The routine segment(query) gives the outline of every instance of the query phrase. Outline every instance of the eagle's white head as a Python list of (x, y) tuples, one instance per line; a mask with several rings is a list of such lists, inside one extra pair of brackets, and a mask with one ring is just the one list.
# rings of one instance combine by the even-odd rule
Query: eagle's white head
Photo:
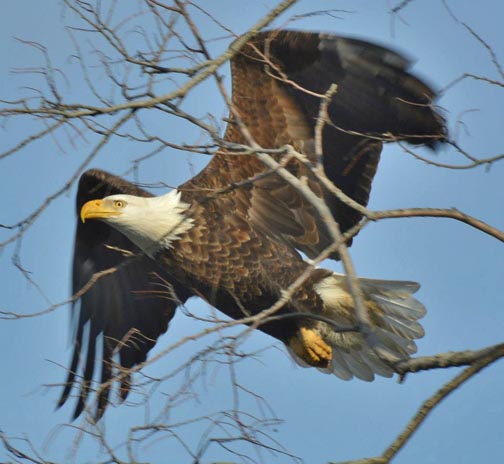
[(84, 223), (88, 219), (100, 219), (116, 229), (127, 237), (148, 255), (152, 257), (161, 249), (170, 247), (174, 241), (179, 239), (182, 234), (193, 227), (194, 220), (185, 214), (190, 205), (181, 201), (181, 193), (175, 189), (164, 195), (153, 197), (141, 197), (122, 194), (112, 195), (99, 200), (91, 200), (84, 204), (80, 213), (81, 219)]

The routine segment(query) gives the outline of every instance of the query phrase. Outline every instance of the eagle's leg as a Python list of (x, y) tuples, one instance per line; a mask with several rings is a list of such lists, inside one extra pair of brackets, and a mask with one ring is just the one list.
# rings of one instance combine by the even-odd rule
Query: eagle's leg
[(298, 356), (311, 366), (318, 367), (329, 367), (332, 359), (332, 349), (314, 329), (303, 327), (301, 327), (296, 335), (289, 340), (289, 346), (297, 356)]

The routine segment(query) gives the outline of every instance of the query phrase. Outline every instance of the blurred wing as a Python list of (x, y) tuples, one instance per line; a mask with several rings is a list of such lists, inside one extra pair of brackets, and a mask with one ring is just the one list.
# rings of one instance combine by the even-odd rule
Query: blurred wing
[[(338, 86), (328, 108), (330, 122), (324, 126), (322, 141), (324, 170), (329, 179), (347, 195), (362, 205), (367, 205), (373, 179), (379, 160), (383, 140), (404, 140), (410, 143), (433, 145), (445, 137), (444, 119), (431, 108), (436, 95), (426, 84), (408, 72), (410, 64), (404, 57), (388, 49), (362, 41), (324, 34), (289, 31), (272, 31), (259, 34), (232, 59), (232, 103), (253, 138), (262, 148), (277, 148), (289, 143), (314, 162), (315, 158), (314, 137), (321, 99), (333, 83)], [(317, 212), (300, 194), (277, 175), (271, 174), (255, 180), (252, 187), (248, 186), (249, 198), (243, 205), (243, 214), (257, 226), (313, 257), (331, 243), (328, 232)], [(208, 189), (218, 189), (249, 179), (266, 170), (264, 165), (252, 155), (229, 154), (222, 149), (201, 173), (184, 186), (190, 190), (200, 188), (208, 195)], [(325, 199), (343, 233), (359, 222), (361, 215), (329, 194), (305, 164), (297, 160), (291, 160), (286, 167), (299, 178), (305, 178), (314, 192)], [(225, 136), (227, 142), (248, 144), (236, 123), (229, 122)]]
[[(65, 386), (58, 405), (65, 403), (77, 378), (81, 384), (74, 418), (80, 415), (85, 406), (95, 371), (96, 353), (101, 347), (101, 384), (96, 413), (96, 420), (102, 415), (107, 405), (110, 389), (110, 380), (119, 373), (121, 368), (130, 368), (146, 359), (147, 353), (155, 344), (159, 336), (165, 332), (177, 306), (187, 300), (187, 292), (172, 282), (155, 261), (142, 254), (137, 247), (121, 234), (101, 221), (89, 221), (83, 224), (79, 220), (76, 233), (73, 266), (73, 294), (86, 290), (72, 306), (74, 329), (73, 355)], [(152, 195), (126, 181), (100, 170), (89, 170), (80, 179), (77, 196), (77, 213), (86, 201), (114, 194), (123, 193), (141, 196)], [(129, 374), (121, 379), (121, 397), (126, 399), (129, 389)]]

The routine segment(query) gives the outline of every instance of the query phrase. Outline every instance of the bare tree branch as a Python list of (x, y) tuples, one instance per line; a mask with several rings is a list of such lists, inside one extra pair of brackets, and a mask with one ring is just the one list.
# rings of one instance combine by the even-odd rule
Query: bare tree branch
[(404, 446), (437, 405), (464, 383), (488, 366), (504, 356), (504, 343), (491, 348), (483, 356), (475, 357), (468, 367), (453, 379), (447, 383), (437, 392), (426, 401), (422, 405), (403, 431), (385, 451), (381, 456), (359, 460), (341, 462), (337, 464), (382, 464), (389, 463)]

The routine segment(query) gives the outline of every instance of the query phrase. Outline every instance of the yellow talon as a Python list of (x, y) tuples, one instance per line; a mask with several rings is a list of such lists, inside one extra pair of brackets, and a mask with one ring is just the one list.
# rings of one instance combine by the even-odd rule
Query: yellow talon
[(327, 367), (330, 365), (332, 358), (332, 349), (321, 337), (315, 330), (301, 327), (297, 335), (293, 337), (289, 340), (289, 345), (296, 355), (298, 356), (311, 366), (318, 367)]

